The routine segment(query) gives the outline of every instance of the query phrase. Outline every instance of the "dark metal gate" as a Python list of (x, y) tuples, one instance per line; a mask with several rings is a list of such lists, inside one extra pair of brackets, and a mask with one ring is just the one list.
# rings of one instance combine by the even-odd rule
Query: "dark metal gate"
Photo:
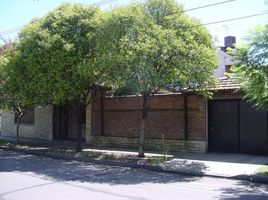
[(67, 140), (68, 138), (68, 116), (69, 118), (68, 110), (63, 106), (54, 106), (54, 120), (53, 135), (53, 139), (56, 140)]
[(242, 153), (257, 154), (268, 154), (268, 149), (267, 116), (267, 112), (258, 110), (252, 107), (249, 103), (239, 100), (214, 100), (208, 102), (208, 137), (209, 151), (214, 152)]

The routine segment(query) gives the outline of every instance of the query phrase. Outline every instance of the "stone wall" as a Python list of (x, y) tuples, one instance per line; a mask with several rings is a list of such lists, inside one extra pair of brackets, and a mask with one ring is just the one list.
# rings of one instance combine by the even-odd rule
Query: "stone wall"
[[(35, 119), (34, 123), (21, 123), (20, 128), (20, 137), (30, 138), (37, 139), (52, 140), (53, 138), (53, 106), (46, 106), (48, 107), (40, 108), (36, 108), (35, 111)], [(1, 136), (17, 137), (16, 136), (16, 124), (14, 121), (15, 117), (14, 113), (10, 112), (2, 112), (1, 129)]]
[[(194, 152), (205, 153), (206, 151), (206, 142), (204, 141), (193, 141), (187, 140), (189, 141), (181, 140), (170, 140), (150, 139), (146, 139), (145, 142), (145, 150), (149, 150), (165, 152), (165, 153), (174, 152)], [(137, 138), (116, 137), (96, 136), (91, 136), (88, 141), (89, 145), (97, 148), (106, 147), (112, 147), (123, 148), (134, 149), (138, 150), (139, 143), (139, 139)]]

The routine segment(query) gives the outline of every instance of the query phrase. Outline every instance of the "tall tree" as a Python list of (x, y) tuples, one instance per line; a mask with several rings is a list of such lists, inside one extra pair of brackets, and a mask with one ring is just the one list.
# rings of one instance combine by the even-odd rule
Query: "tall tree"
[(114, 10), (105, 22), (105, 28), (102, 34), (106, 34), (106, 53), (102, 53), (106, 56), (107, 63), (122, 67), (121, 73), (121, 77), (125, 79), (126, 84), (130, 87), (132, 91), (143, 96), (140, 133), (139, 156), (143, 158), (144, 152), (145, 130), (151, 96), (161, 88), (168, 84), (173, 84), (182, 88), (186, 88), (198, 91), (201, 94), (208, 94), (204, 89), (208, 84), (214, 84), (214, 80), (212, 72), (216, 65), (216, 56), (211, 37), (206, 28), (202, 27), (198, 20), (188, 18), (183, 11), (183, 7), (179, 5), (173, 0), (149, 0), (143, 4), (136, 4)]
[(238, 62), (231, 68), (233, 72), (232, 76), (236, 77), (241, 84), (241, 89), (246, 94), (244, 98), (255, 105), (256, 107), (268, 110), (268, 25), (256, 27), (246, 38), (246, 43), (240, 46), (238, 46), (234, 49), (230, 49), (230, 53), (234, 56), (233, 59)]
[(19, 38), (19, 43), (16, 49), (19, 53), (19, 59), (22, 62), (17, 67), (17, 72), (14, 76), (18, 78), (24, 78), (27, 82), (29, 88), (37, 94), (38, 102), (55, 105), (62, 104), (67, 105), (68, 110), (73, 113), (73, 125), (77, 140), (76, 150), (81, 152), (82, 135), (81, 124), (82, 119), (81, 117), (83, 112), (91, 101), (92, 97), (98, 88), (104, 85), (111, 80), (111, 74), (107, 71), (108, 67), (101, 65), (97, 62), (98, 56), (96, 45), (99, 27), (103, 18), (103, 14), (98, 8), (80, 5), (64, 4), (58, 8), (39, 19), (34, 20), (21, 31)]

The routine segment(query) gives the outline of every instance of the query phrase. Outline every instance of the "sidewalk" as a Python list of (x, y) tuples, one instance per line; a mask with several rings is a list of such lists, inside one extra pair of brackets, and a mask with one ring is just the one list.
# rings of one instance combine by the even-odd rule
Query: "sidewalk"
[[(59, 159), (83, 161), (98, 164), (102, 164), (127, 167), (147, 169), (165, 173), (170, 173), (194, 176), (204, 176), (228, 178), (234, 179), (245, 180), (268, 184), (268, 176), (261, 176), (256, 174), (257, 169), (267, 166), (268, 162), (268, 156), (259, 156), (240, 154), (232, 154), (210, 153), (202, 154), (204, 153), (180, 153), (172, 155), (166, 155), (169, 157), (174, 157), (174, 159), (158, 164), (138, 163), (134, 163), (127, 160), (122, 161), (106, 159), (96, 159), (88, 157), (82, 154), (78, 156), (64, 152), (51, 152), (48, 147), (30, 147), (26, 148), (8, 147), (0, 147), (2, 149), (16, 151), (24, 153), (27, 153), (39, 156), (44, 156)], [(94, 152), (115, 155), (130, 155), (133, 157), (138, 153), (132, 150), (106, 149), (91, 149), (87, 148), (82, 151), (85, 152)], [(145, 155), (150, 157), (162, 157), (162, 154), (152, 152)]]
[[(254, 181), (259, 182), (263, 182), (268, 183), (268, 177), (262, 177), (256, 174), (256, 172), (259, 168), (264, 167), (268, 165), (268, 156), (262, 156), (242, 154), (211, 153), (179, 153), (171, 155), (166, 155), (171, 157), (174, 156), (174, 159), (153, 166), (159, 171), (159, 167), (163, 172), (177, 173), (189, 175), (206, 176), (218, 177), (238, 179)], [(137, 151), (107, 150), (84, 149), (84, 151), (99, 151), (109, 153), (132, 154), (137, 155)], [(152, 153), (146, 153), (146, 156), (162, 156), (162, 154)]]
[(234, 178), (250, 180), (258, 178), (258, 179), (266, 177), (257, 177), (256, 172), (259, 168), (267, 166), (268, 162), (268, 156), (259, 156), (240, 154), (231, 154), (209, 153), (204, 154), (198, 153), (181, 153), (176, 155), (176, 159), (166, 162), (160, 165), (166, 170), (174, 170), (180, 172), (182, 172), (199, 175), (203, 175), (221, 177), (230, 178)]

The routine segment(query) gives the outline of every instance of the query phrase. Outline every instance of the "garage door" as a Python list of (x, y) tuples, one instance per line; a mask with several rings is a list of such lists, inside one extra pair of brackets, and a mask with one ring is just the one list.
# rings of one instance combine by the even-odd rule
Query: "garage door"
[(213, 100), (208, 103), (208, 134), (209, 151), (214, 152), (238, 153), (261, 154), (268, 154), (268, 143), (267, 120), (267, 112), (254, 109), (249, 103), (239, 100)]

